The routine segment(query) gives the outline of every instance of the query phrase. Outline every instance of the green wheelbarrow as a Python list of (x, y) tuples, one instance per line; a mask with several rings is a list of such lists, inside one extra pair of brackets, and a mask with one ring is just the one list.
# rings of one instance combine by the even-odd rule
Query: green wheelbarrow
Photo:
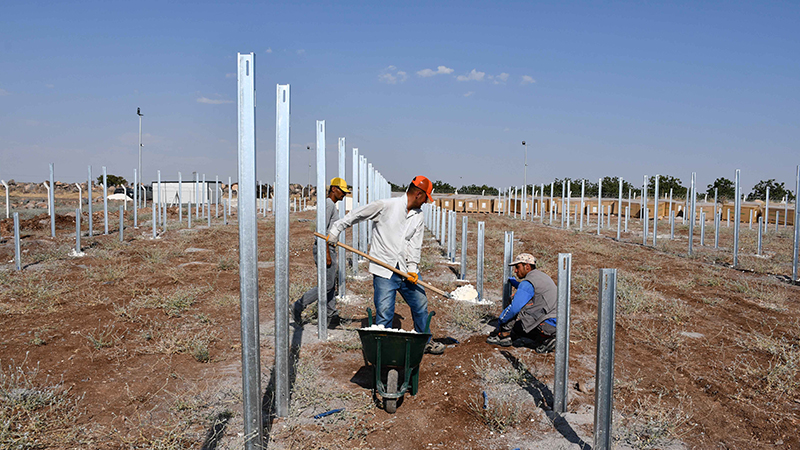
[[(389, 413), (395, 413), (397, 406), (397, 402), (406, 392), (410, 391), (411, 395), (416, 395), (418, 390), (419, 368), (424, 352), (425, 347), (432, 336), (430, 332), (430, 321), (435, 312), (429, 312), (425, 333), (414, 333), (398, 331), (390, 329), (371, 330), (363, 329), (358, 330), (362, 346), (362, 351), (365, 361), (372, 366), (374, 375), (373, 394), (377, 391), (383, 399), (385, 410)], [(369, 328), (373, 325), (372, 310), (367, 308)], [(381, 380), (384, 367), (388, 369), (386, 384)], [(403, 382), (398, 387), (399, 375), (398, 369), (403, 369)]]

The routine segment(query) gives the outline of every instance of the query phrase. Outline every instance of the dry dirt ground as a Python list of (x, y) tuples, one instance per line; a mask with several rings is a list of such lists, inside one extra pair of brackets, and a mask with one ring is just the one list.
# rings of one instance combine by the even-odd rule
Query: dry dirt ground
[[(291, 327), (294, 365), (289, 417), (274, 417), (271, 398), (274, 349), (273, 220), (259, 218), (260, 312), (266, 447), (271, 448), (395, 448), (399, 449), (462, 448), (486, 449), (591, 448), (598, 268), (619, 268), (616, 343), (614, 440), (617, 448), (799, 448), (800, 400), (798, 374), (800, 367), (800, 288), (785, 282), (788, 232), (769, 237), (767, 258), (755, 258), (744, 244), (743, 271), (728, 268), (729, 251), (700, 248), (694, 257), (685, 256), (686, 227), (678, 226), (676, 242), (663, 239), (657, 248), (641, 246), (641, 233), (626, 233), (622, 243), (609, 239), (616, 231), (578, 233), (494, 215), (470, 215), (467, 279), (474, 280), (476, 222), (486, 221), (486, 298), (500, 299), (503, 231), (515, 231), (515, 250), (531, 252), (539, 258), (541, 269), (555, 278), (557, 253), (573, 254), (569, 412), (560, 418), (551, 413), (554, 358), (524, 347), (496, 348), (484, 342), (500, 307), (477, 307), (429, 295), (434, 337), (449, 346), (444, 355), (423, 357), (418, 396), (405, 395), (395, 414), (388, 414), (372, 395), (356, 329), (364, 325), (372, 289), (367, 277), (348, 279), (348, 296), (339, 303), (344, 323), (323, 342), (316, 340), (315, 310), (307, 310), (305, 328)], [(113, 216), (110, 236), (83, 237), (85, 257), (67, 256), (74, 243), (74, 218), (60, 217), (57, 240), (49, 239), (49, 228), (32, 219), (22, 238), (24, 271), (15, 272), (11, 263), (0, 268), (0, 448), (242, 448), (238, 254), (236, 225), (183, 228), (172, 210), (170, 229), (155, 241), (148, 226), (126, 230), (124, 243), (119, 243)], [(311, 249), (314, 212), (291, 214), (291, 301), (316, 283)], [(423, 252), (422, 278), (448, 291), (456, 287), (457, 267), (444, 263), (441, 246), (427, 235)], [(0, 262), (13, 260), (13, 243), (6, 220), (1, 222)], [(408, 307), (399, 302), (398, 318), (404, 329), (412, 328)], [(343, 411), (318, 419), (314, 415), (340, 407)], [(102, 216), (94, 219), (95, 234), (102, 233)], [(141, 212), (140, 221), (149, 221), (149, 211)], [(723, 232), (723, 246), (728, 245), (730, 232)]]

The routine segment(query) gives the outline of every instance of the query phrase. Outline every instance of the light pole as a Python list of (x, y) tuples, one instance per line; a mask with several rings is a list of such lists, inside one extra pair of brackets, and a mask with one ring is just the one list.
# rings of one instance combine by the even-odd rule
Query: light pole
[[(139, 118), (139, 136), (138, 159), (138, 172), (140, 180), (143, 184), (144, 179), (142, 169), (142, 119), (143, 115), (140, 111), (140, 107), (137, 107), (137, 114)], [(138, 190), (138, 186), (134, 188)]]

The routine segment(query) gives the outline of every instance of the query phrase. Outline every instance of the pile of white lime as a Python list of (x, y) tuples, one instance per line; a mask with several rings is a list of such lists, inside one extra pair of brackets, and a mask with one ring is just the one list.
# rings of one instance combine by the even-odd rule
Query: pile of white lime
[(369, 327), (360, 328), (360, 330), (371, 331), (382, 331), (402, 333), (416, 333), (416, 330), (408, 330), (389, 328), (385, 328), (384, 325), (378, 324), (374, 324)]
[(463, 286), (459, 287), (450, 293), (450, 298), (455, 300), (467, 302), (476, 304), (481, 305), (490, 305), (493, 303), (488, 300), (479, 300), (477, 290), (470, 284)]

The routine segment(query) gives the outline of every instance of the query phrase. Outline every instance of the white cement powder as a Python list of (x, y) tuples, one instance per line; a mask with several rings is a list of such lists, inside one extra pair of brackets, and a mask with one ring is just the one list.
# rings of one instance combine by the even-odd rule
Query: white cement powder
[(450, 297), (455, 300), (468, 302), (473, 303), (479, 305), (491, 305), (494, 303), (489, 300), (478, 300), (478, 293), (476, 289), (470, 284), (463, 286), (456, 289), (450, 293)]
[(373, 324), (372, 326), (364, 328), (359, 329), (361, 330), (378, 331), (385, 331), (403, 333), (410, 333), (414, 334), (417, 332), (413, 330), (394, 329), (392, 328), (386, 328), (382, 325), (378, 324)]

